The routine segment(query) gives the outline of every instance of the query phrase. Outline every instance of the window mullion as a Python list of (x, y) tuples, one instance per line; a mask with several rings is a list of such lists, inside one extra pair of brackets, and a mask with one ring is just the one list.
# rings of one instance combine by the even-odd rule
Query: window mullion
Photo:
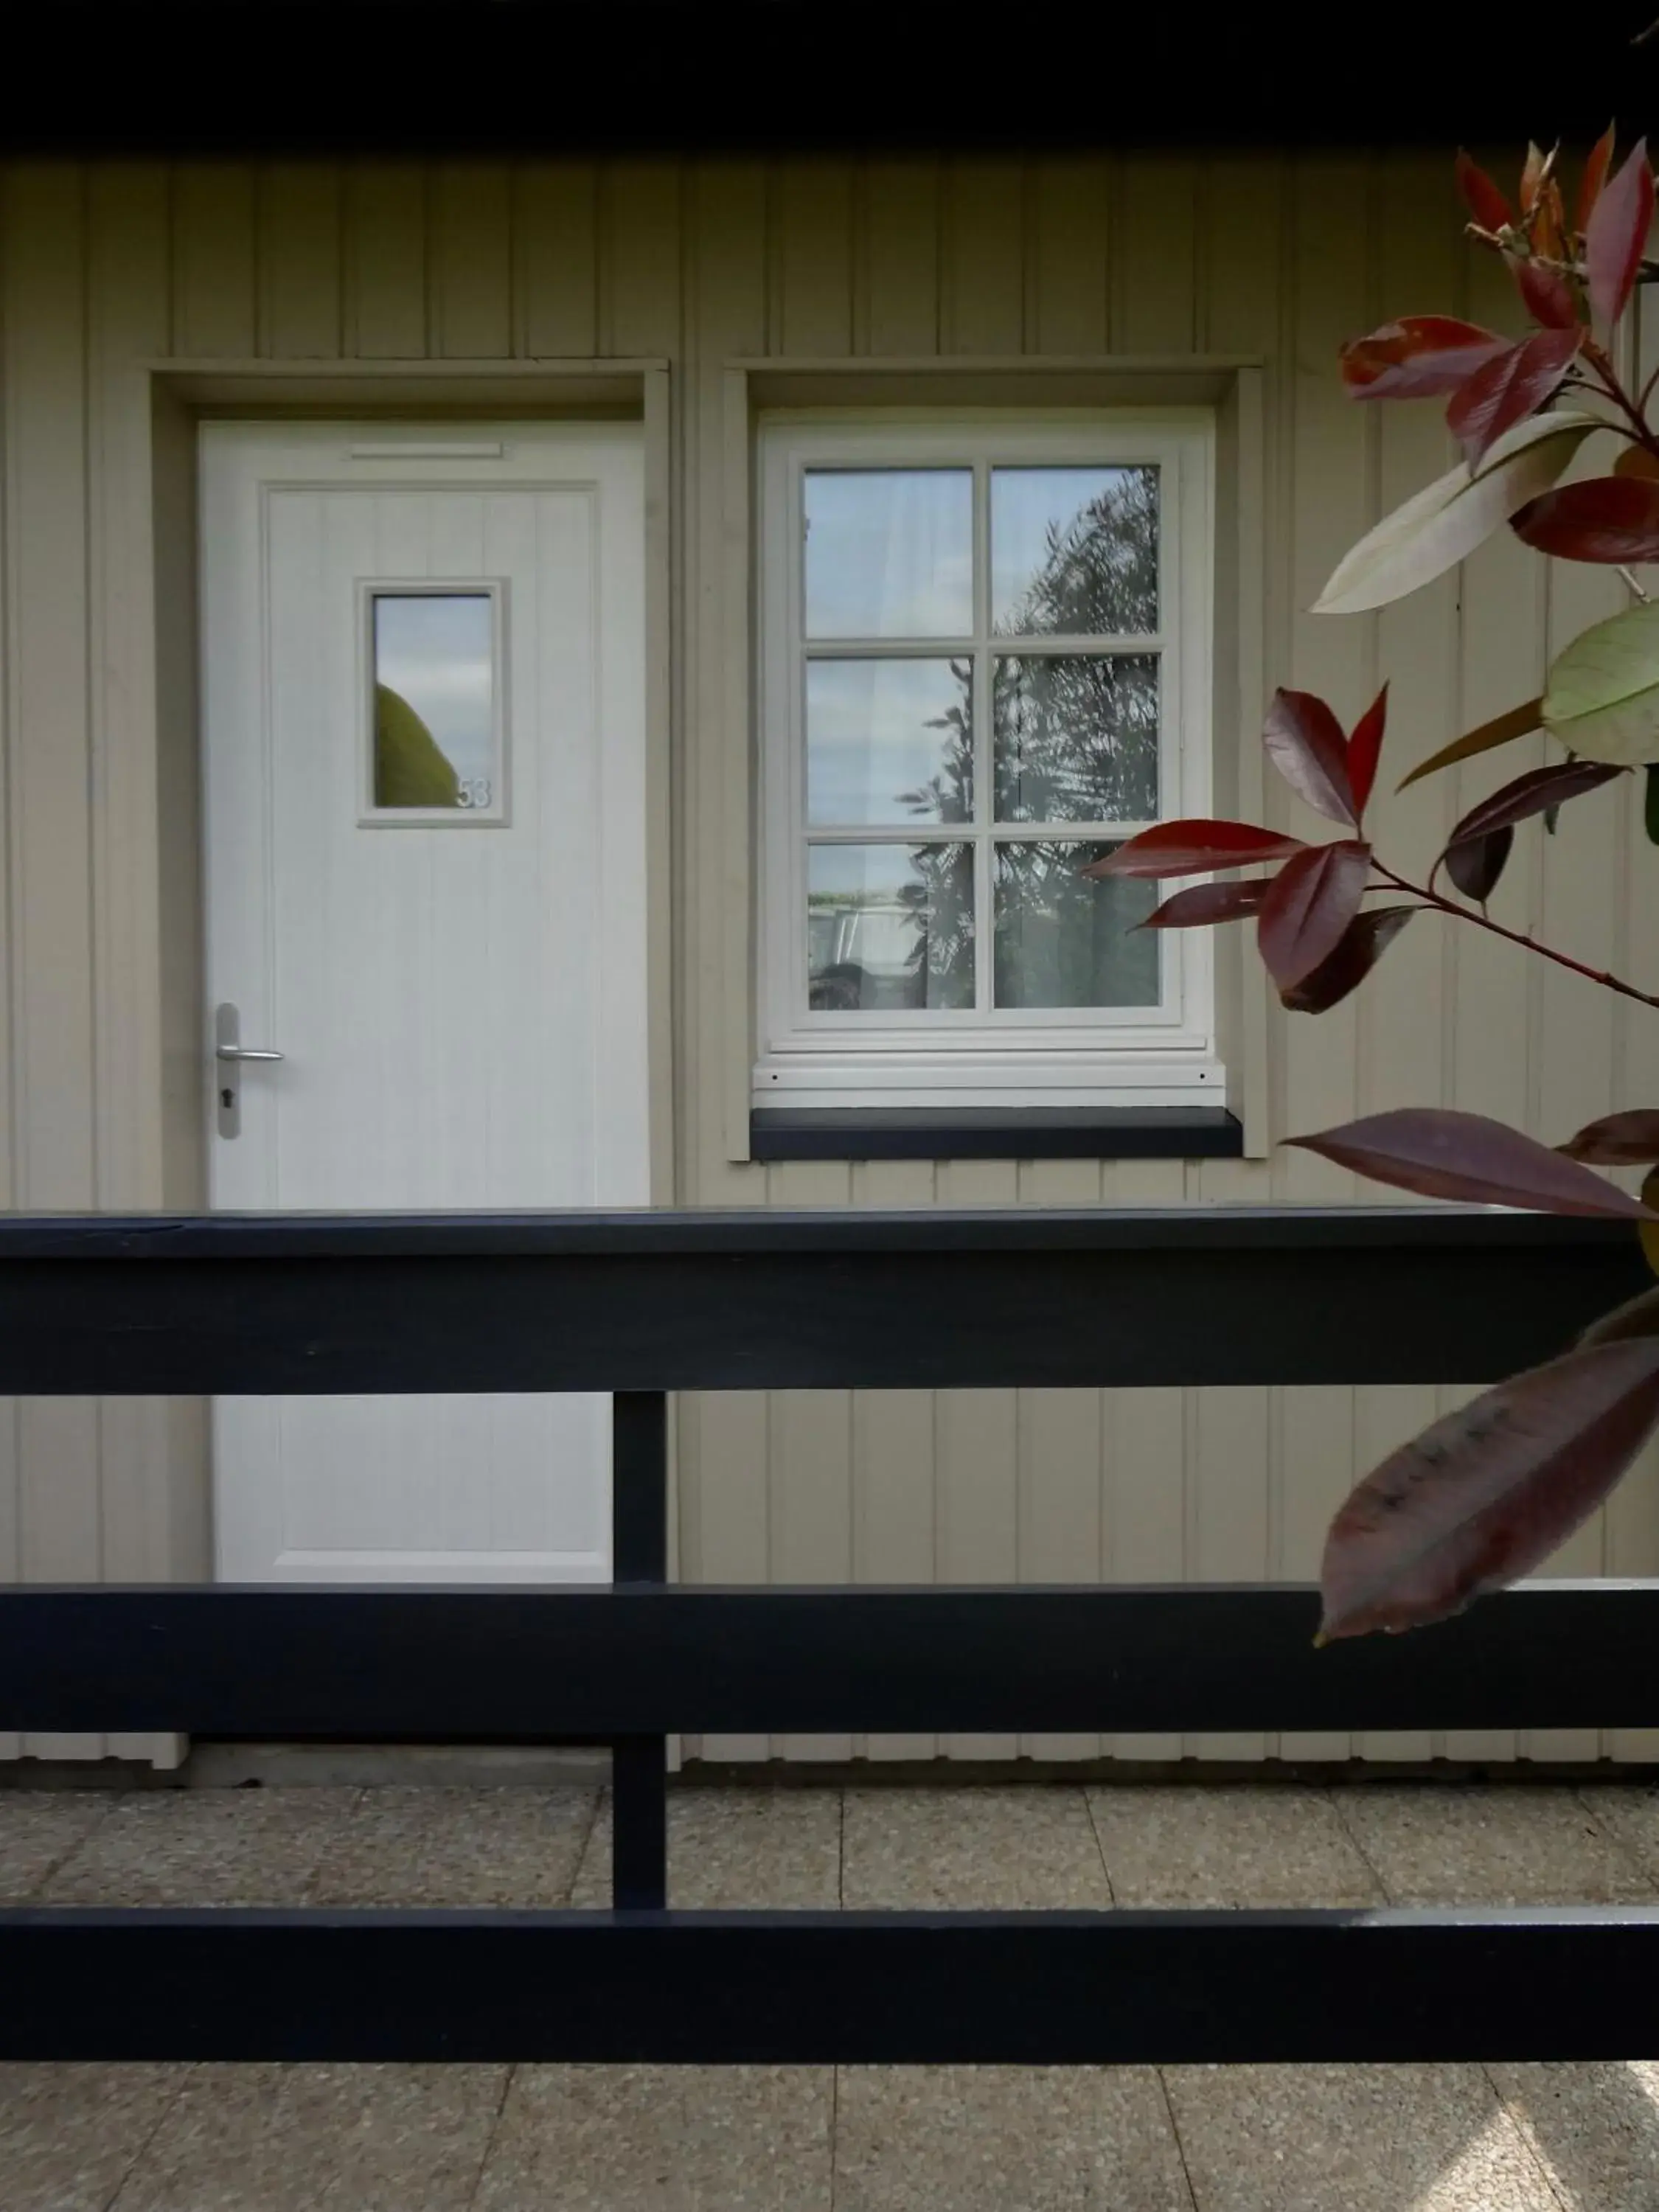
[(805, 471), (797, 467), (789, 477), (794, 524), (785, 587), (789, 649), (788, 750), (787, 784), (792, 862), (787, 889), (791, 905), (786, 939), (790, 956), (790, 1000), (797, 1022), (810, 1006), (811, 947), (810, 872), (811, 850), (808, 823), (805, 697), (809, 656), (805, 640), (805, 563), (809, 525), (805, 512)]
[[(976, 803), (976, 819), (974, 845), (975, 902), (975, 1012), (983, 1016), (994, 1008), (994, 848), (992, 836), (984, 825), (988, 810), (988, 799), (984, 808)], [(981, 653), (976, 655), (977, 669), (976, 681), (982, 693), (988, 687), (988, 656)]]
[(981, 1018), (993, 1011), (994, 945), (994, 848), (988, 830), (994, 822), (993, 704), (990, 652), (989, 464), (981, 457), (975, 464), (974, 550), (974, 602), (975, 629), (973, 680), (975, 693), (975, 1011)]
[(809, 824), (804, 835), (807, 844), (848, 843), (907, 847), (960, 843), (973, 834), (968, 825), (928, 820), (916, 823), (841, 823)]

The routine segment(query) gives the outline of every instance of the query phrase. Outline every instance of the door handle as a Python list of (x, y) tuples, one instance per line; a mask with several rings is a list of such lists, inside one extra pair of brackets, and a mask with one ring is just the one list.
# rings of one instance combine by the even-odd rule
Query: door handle
[(218, 1065), (215, 1084), (216, 1130), (222, 1138), (233, 1139), (240, 1134), (240, 1064), (282, 1062), (285, 1055), (278, 1049), (243, 1046), (240, 1040), (240, 1012), (233, 1003), (222, 1003), (215, 1009), (213, 1036), (214, 1057)]

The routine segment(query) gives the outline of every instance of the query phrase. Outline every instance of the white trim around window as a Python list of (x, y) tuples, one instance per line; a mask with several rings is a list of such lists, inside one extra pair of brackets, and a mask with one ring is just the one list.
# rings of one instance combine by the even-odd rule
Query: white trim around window
[[(1057, 984), (1053, 945), (1062, 928), (1042, 914), (1050, 973), (1025, 975), (1005, 945), (1018, 884), (1054, 882), (1076, 921), (1075, 867), (1152, 820), (1211, 811), (1214, 417), (1205, 409), (1012, 411), (891, 410), (769, 416), (761, 423), (757, 570), (759, 743), (757, 1033), (753, 1102), (775, 1108), (1167, 1107), (1224, 1104), (1209, 932), (1143, 934), (1118, 968), (1117, 1004), (1081, 1003), (1075, 963)], [(993, 544), (993, 495), (1010, 518), (1030, 488), (1061, 482), (1008, 471), (1115, 471), (1157, 489), (1156, 591), (1146, 580), (1140, 621), (1097, 635), (1081, 627), (1008, 628), (1006, 549)], [(1113, 681), (1151, 697), (1155, 722), (1111, 791), (1013, 782), (1003, 757), (1012, 684), (1056, 691), (1079, 665), (1111, 659)], [(830, 781), (817, 745), (809, 777), (809, 690), (825, 720), (860, 688), (895, 683), (957, 699), (950, 770), (872, 806)], [(873, 547), (909, 578), (862, 588), (859, 564), (807, 606), (807, 503), (854, 499), (836, 480), (895, 472), (927, 486), (901, 528)], [(919, 975), (915, 943), (902, 978), (894, 950), (917, 900), (935, 917), (943, 881), (958, 908), (945, 952), (924, 951), (934, 972)], [(841, 878), (899, 883), (898, 891), (837, 892)], [(866, 957), (837, 962), (845, 939)]]

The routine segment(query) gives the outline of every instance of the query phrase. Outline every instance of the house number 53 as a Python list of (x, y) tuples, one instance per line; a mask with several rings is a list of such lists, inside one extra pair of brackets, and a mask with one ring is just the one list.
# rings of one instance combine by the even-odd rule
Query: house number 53
[(457, 805), (463, 809), (478, 810), (490, 805), (492, 795), (491, 780), (487, 777), (465, 777), (459, 779)]

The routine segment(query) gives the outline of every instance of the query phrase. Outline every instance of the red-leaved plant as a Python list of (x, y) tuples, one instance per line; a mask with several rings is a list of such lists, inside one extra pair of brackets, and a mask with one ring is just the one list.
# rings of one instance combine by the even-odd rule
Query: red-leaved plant
[[(1446, 314), (1404, 315), (1342, 349), (1342, 376), (1358, 400), (1441, 399), (1463, 460), (1373, 529), (1338, 565), (1315, 611), (1347, 614), (1382, 607), (1445, 573), (1504, 525), (1545, 555), (1618, 568), (1633, 604), (1570, 642), (1550, 665), (1545, 694), (1467, 733), (1419, 764), (1401, 786), (1542, 729), (1564, 749), (1560, 760), (1519, 776), (1462, 816), (1423, 884), (1380, 860), (1364, 830), (1384, 731), (1387, 686), (1349, 732), (1317, 696), (1280, 690), (1263, 732), (1267, 754), (1295, 793), (1340, 832), (1320, 844), (1234, 820), (1168, 821), (1134, 837), (1086, 872), (1169, 880), (1264, 865), (1269, 872), (1177, 890), (1141, 926), (1168, 929), (1254, 919), (1260, 953), (1287, 1009), (1319, 1014), (1358, 988), (1414, 915), (1429, 910), (1490, 933), (1625, 997), (1659, 1009), (1659, 997), (1502, 925), (1486, 909), (1521, 824), (1642, 767), (1648, 834), (1659, 842), (1659, 617), (1631, 565), (1659, 560), (1659, 439), (1647, 415), (1659, 370), (1634, 394), (1620, 369), (1620, 328), (1639, 283), (1659, 275), (1645, 258), (1656, 189), (1644, 141), (1613, 170), (1611, 128), (1589, 155), (1569, 223), (1555, 155), (1529, 148), (1516, 204), (1464, 154), (1455, 172), (1474, 239), (1504, 258), (1533, 329), (1516, 340)], [(1331, 1524), (1324, 1556), (1322, 1640), (1433, 1622), (1525, 1574), (1547, 1557), (1604, 1499), (1659, 1422), (1659, 1287), (1598, 1322), (1559, 1357), (1492, 1389), (1390, 1455), (1356, 1487)], [(1291, 1141), (1372, 1179), (1430, 1197), (1632, 1220), (1659, 1273), (1659, 1108), (1626, 1110), (1589, 1126), (1553, 1151), (1485, 1115), (1430, 1109), (1389, 1111)], [(1559, 482), (1590, 439), (1617, 443), (1607, 473)], [(1591, 1170), (1597, 1165), (1647, 1168), (1639, 1200)]]

